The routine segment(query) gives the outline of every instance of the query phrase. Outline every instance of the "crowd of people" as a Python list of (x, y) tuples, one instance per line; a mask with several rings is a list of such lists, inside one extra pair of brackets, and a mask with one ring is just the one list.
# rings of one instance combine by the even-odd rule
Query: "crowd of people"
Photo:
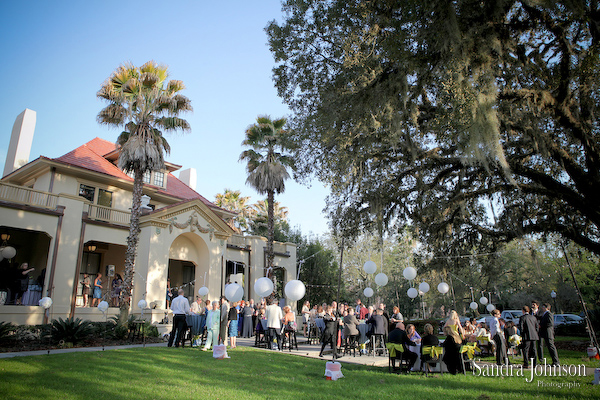
[[(508, 351), (523, 352), (523, 367), (528, 368), (543, 359), (543, 345), (547, 346), (553, 365), (560, 365), (554, 343), (553, 320), (549, 304), (545, 303), (539, 307), (537, 302), (532, 302), (532, 307), (523, 306), (523, 315), (517, 324), (501, 319), (499, 310), (493, 310), (485, 322), (477, 322), (474, 317), (462, 323), (456, 311), (451, 310), (441, 329), (445, 338), (440, 341), (437, 334), (439, 328), (429, 324), (424, 324), (422, 332), (418, 332), (414, 324), (407, 323), (398, 307), (394, 306), (390, 315), (387, 311), (385, 304), (381, 303), (377, 306), (364, 306), (359, 298), (354, 307), (344, 303), (338, 304), (334, 301), (330, 304), (311, 305), (305, 300), (300, 312), (304, 336), (308, 337), (317, 320), (323, 321), (319, 330), (321, 349), (319, 354), (322, 358), (327, 345), (331, 347), (334, 359), (339, 357), (342, 343), (357, 346), (360, 324), (367, 324), (367, 335), (383, 341), (375, 348), (384, 348), (385, 343), (403, 344), (402, 358), (406, 360), (410, 371), (418, 358), (428, 359), (412, 350), (432, 346), (443, 346), (443, 360), (449, 372), (455, 374), (463, 369), (461, 346), (477, 343), (480, 349), (495, 354), (497, 365), (509, 364)], [(202, 350), (207, 351), (215, 344), (227, 344), (228, 337), (230, 348), (236, 348), (236, 337), (251, 337), (265, 324), (272, 349), (276, 349), (281, 342), (281, 335), (296, 330), (296, 316), (289, 306), (281, 307), (273, 301), (263, 299), (256, 305), (254, 300), (235, 302), (229, 302), (224, 296), (218, 301), (204, 301), (198, 296), (191, 306), (182, 289), (170, 304), (174, 315), (169, 345), (180, 346), (185, 327), (185, 315), (205, 315), (206, 340)]]

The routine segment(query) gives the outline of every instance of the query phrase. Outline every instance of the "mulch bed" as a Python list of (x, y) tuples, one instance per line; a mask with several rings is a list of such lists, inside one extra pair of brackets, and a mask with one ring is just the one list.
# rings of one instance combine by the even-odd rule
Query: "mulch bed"
[[(117, 340), (119, 339), (99, 338), (94, 338), (82, 341), (74, 345), (67, 343), (66, 344), (48, 343), (48, 341), (24, 341), (20, 342), (12, 341), (6, 341), (0, 344), (0, 352), (16, 352), (55, 349), (94, 347), (127, 345), (136, 344), (141, 344), (144, 342), (141, 338), (133, 340), (129, 339)], [(145, 343), (158, 343), (163, 342), (163, 338), (151, 337), (145, 337)]]

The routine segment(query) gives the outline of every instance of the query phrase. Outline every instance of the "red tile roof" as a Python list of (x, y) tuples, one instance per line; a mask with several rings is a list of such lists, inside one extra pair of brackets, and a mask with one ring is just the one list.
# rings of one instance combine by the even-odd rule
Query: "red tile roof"
[[(116, 178), (132, 181), (134, 180), (126, 174), (111, 162), (104, 158), (103, 156), (113, 151), (117, 148), (115, 144), (97, 137), (92, 140), (70, 152), (60, 157), (54, 159), (54, 161), (78, 167), (112, 176)], [(169, 195), (182, 200), (188, 200), (199, 199), (208, 206), (215, 208), (219, 208), (178, 179), (173, 174), (169, 173), (167, 179), (167, 186), (165, 190), (152, 185), (144, 184), (146, 186), (157, 188), (159, 193)]]

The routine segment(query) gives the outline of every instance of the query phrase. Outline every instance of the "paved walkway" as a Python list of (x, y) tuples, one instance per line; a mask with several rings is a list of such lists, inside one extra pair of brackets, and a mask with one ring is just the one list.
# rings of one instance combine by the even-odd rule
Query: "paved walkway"
[[(12, 352), (0, 353), (0, 358), (8, 358), (24, 356), (31, 356), (53, 354), (60, 354), (76, 352), (88, 352), (132, 348), (140, 348), (145, 346), (141, 344), (98, 347), (84, 347), (64, 349), (39, 350), (33, 351)], [(301, 335), (298, 339), (298, 351), (295, 348), (290, 351), (286, 348), (280, 353), (292, 354), (319, 359), (330, 360), (332, 359), (331, 351), (329, 345), (325, 351), (325, 357), (319, 358), (320, 344), (309, 345)], [(375, 356), (377, 357), (363, 355), (361, 356), (357, 353), (356, 357), (348, 356), (341, 357), (338, 361), (357, 364), (376, 366), (388, 366), (388, 356)], [(254, 346), (255, 338), (237, 338), (237, 346), (251, 347)], [(151, 344), (146, 344), (145, 347), (166, 347), (167, 343), (153, 343)], [(265, 351), (271, 351), (273, 350), (261, 349)], [(229, 349), (230, 353), (233, 350)]]

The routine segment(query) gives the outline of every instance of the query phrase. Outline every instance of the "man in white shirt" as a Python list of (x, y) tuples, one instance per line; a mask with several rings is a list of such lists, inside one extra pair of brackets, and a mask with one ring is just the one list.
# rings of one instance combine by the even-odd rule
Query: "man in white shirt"
[(175, 347), (179, 347), (181, 340), (186, 328), (186, 315), (190, 313), (190, 305), (188, 299), (184, 295), (184, 290), (179, 288), (178, 295), (171, 303), (171, 309), (173, 312), (173, 327), (169, 338), (168, 347), (172, 347), (174, 340), (175, 342)]
[(269, 335), (271, 339), (271, 349), (276, 349), (273, 344), (274, 339), (277, 338), (277, 346), (279, 346), (281, 342), (280, 337), (281, 325), (281, 321), (283, 318), (283, 314), (281, 309), (270, 297), (267, 302), (268, 306), (266, 307), (267, 325), (269, 331)]

